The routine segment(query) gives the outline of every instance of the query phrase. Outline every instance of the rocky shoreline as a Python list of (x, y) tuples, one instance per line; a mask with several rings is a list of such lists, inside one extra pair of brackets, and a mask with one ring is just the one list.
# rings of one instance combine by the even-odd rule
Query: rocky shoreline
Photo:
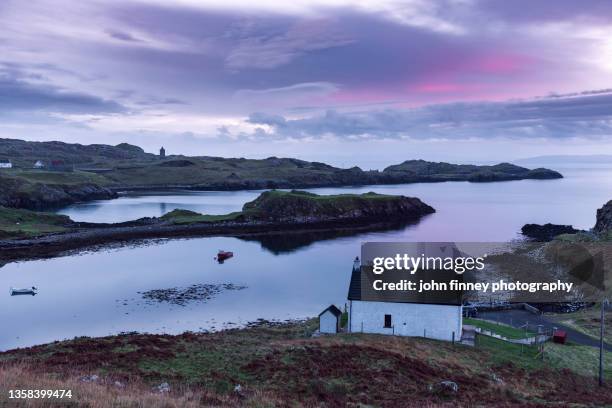
[(529, 239), (541, 241), (551, 241), (560, 236), (572, 237), (576, 239), (582, 240), (586, 239), (591, 240), (610, 240), (612, 237), (612, 200), (610, 200), (596, 211), (596, 221), (595, 225), (590, 231), (580, 230), (575, 228), (571, 225), (561, 225), (548, 223), (543, 225), (539, 224), (525, 224), (521, 229), (521, 233)]

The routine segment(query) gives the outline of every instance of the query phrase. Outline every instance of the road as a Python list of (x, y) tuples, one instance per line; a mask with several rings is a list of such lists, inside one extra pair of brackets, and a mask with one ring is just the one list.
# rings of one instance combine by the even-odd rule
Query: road
[[(568, 337), (567, 340), (576, 344), (594, 347), (599, 347), (599, 340), (586, 335), (572, 328), (559, 323), (552, 320), (543, 315), (539, 315), (520, 309), (511, 309), (513, 310), (491, 311), (483, 311), (478, 313), (475, 317), (492, 321), (504, 323), (512, 326), (516, 328), (520, 328), (524, 327), (525, 323), (529, 323), (529, 330), (536, 331), (539, 324), (545, 329), (550, 329), (557, 328), (565, 331)], [(604, 350), (612, 352), (612, 345), (604, 342)]]

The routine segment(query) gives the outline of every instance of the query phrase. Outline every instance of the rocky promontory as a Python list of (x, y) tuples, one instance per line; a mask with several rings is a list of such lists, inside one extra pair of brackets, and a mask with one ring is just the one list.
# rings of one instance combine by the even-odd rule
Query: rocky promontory
[(352, 220), (368, 220), (372, 219), (387, 220), (403, 218), (410, 218), (415, 219), (435, 211), (432, 207), (413, 197), (382, 195), (371, 192), (362, 195), (350, 194), (323, 196), (307, 192), (294, 190), (289, 192), (275, 191), (264, 192), (255, 200), (245, 204), (243, 208), (243, 216), (247, 219), (259, 221), (289, 222), (294, 223), (335, 221)]
[(601, 208), (597, 210), (596, 220), (596, 224), (594, 228), (594, 232), (599, 233), (604, 233), (612, 230), (612, 200), (610, 200)]
[(0, 260), (11, 260), (52, 256), (65, 251), (112, 243), (152, 238), (222, 235), (235, 236), (272, 233), (286, 231), (321, 231), (341, 229), (346, 230), (361, 230), (395, 222), (414, 222), (423, 216), (436, 212), (432, 207), (413, 197), (383, 195), (374, 193), (323, 196), (301, 191), (269, 191), (263, 193), (255, 200), (245, 204), (242, 211), (223, 215), (205, 215), (186, 210), (175, 210), (158, 218), (144, 218), (123, 223), (107, 224), (74, 222), (67, 217), (53, 214), (0, 207)]
[(107, 188), (85, 180), (76, 183), (64, 182), (33, 181), (19, 177), (9, 177), (0, 175), (0, 206), (36, 210), (41, 210), (66, 206), (78, 202), (88, 201), (102, 199), (109, 199), (117, 197), (117, 193)]

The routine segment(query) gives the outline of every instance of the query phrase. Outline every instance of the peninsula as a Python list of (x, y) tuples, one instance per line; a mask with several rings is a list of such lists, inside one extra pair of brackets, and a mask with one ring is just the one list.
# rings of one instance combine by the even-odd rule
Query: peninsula
[(563, 178), (560, 173), (545, 168), (529, 169), (507, 163), (482, 166), (430, 162), (421, 160), (411, 160), (379, 170), (363, 170), (359, 167), (339, 168), (324, 163), (288, 158), (271, 157), (264, 159), (227, 158), (204, 156), (195, 157), (147, 153), (139, 147), (124, 143), (116, 146), (71, 144), (60, 142), (31, 142), (9, 139), (0, 139), (0, 159), (11, 163), (12, 168), (0, 169), (0, 206), (42, 210), (84, 201), (116, 198), (118, 192), (132, 190), (158, 190), (177, 189), (208, 190), (285, 189), (361, 185), (371, 185), (453, 181), (484, 182), (530, 179), (550, 179)]
[(122, 223), (106, 224), (74, 222), (67, 216), (12, 208), (0, 207), (0, 261), (53, 256), (64, 251), (99, 245), (150, 238), (226, 235), (237, 236), (270, 233), (286, 230), (332, 230), (337, 228), (358, 230), (384, 223), (403, 221), (411, 222), (435, 211), (432, 207), (413, 197), (383, 195), (374, 193), (333, 195), (325, 196), (295, 190), (287, 192), (274, 190), (262, 193), (258, 198), (244, 205), (242, 211), (223, 215), (205, 215), (185, 210), (174, 210), (161, 217), (145, 218)]

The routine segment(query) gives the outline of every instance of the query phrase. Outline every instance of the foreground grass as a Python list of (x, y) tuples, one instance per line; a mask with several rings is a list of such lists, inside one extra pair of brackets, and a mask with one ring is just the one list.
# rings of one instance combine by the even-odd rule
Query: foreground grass
[[(539, 357), (537, 349), (510, 344), (482, 336), (476, 348), (427, 339), (361, 334), (348, 334), (311, 338), (317, 322), (313, 320), (305, 323), (203, 334), (187, 333), (179, 336), (134, 334), (95, 339), (83, 338), (4, 353), (0, 353), (0, 389), (40, 386), (55, 388), (73, 388), (79, 406), (261, 406), (433, 406), (502, 405), (525, 406), (577, 406), (612, 405), (612, 386), (599, 389), (592, 374), (592, 351), (571, 346), (547, 345), (544, 360)], [(457, 383), (459, 390), (456, 394), (430, 389), (431, 385), (447, 380)], [(172, 389), (166, 397), (154, 394), (153, 387), (167, 381)], [(94, 374), (101, 376), (95, 383), (84, 383), (77, 379)]]
[(472, 325), (482, 329), (487, 330), (510, 339), (521, 339), (534, 336), (537, 334), (530, 331), (522, 330), (506, 325), (480, 319), (468, 318), (463, 319), (464, 324)]

